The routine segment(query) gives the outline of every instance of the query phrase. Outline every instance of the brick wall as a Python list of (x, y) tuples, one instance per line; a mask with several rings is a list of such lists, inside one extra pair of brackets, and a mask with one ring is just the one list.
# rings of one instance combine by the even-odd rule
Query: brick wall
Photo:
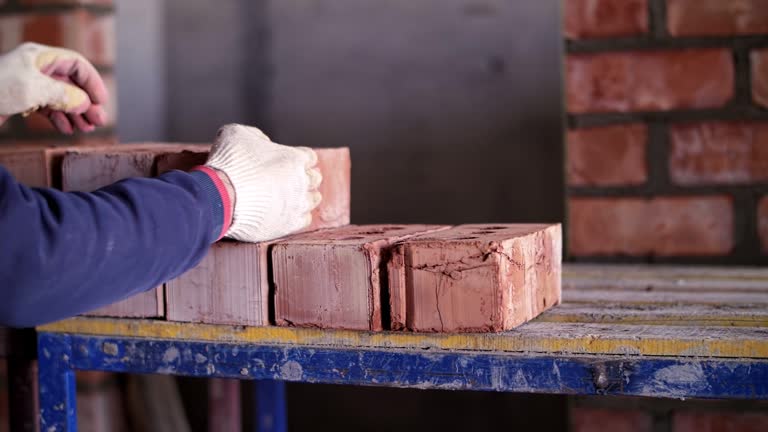
[(90, 134), (76, 134), (71, 137), (66, 137), (56, 132), (47, 119), (37, 114), (33, 114), (25, 118), (18, 116), (13, 117), (0, 128), (0, 144), (82, 145), (113, 143), (115, 140), (114, 127), (116, 115), (116, 90), (113, 73), (115, 58), (115, 27), (113, 0), (0, 0), (0, 52), (7, 52), (23, 42), (30, 41), (73, 49), (81, 53), (92, 62), (103, 75), (110, 93), (110, 101), (106, 106), (109, 117), (109, 127), (100, 129)]
[(683, 401), (676, 400), (628, 397), (572, 397), (569, 402), (569, 431), (574, 432), (592, 432), (596, 431), (625, 432), (752, 432), (768, 430), (768, 405), (763, 401), (734, 400), (730, 401), (689, 400)]
[(638, 260), (756, 264), (768, 261), (768, 0), (563, 0), (564, 32), (566, 40), (565, 83), (569, 130), (566, 137), (569, 200), (568, 241), (569, 253), (576, 259), (607, 260)]

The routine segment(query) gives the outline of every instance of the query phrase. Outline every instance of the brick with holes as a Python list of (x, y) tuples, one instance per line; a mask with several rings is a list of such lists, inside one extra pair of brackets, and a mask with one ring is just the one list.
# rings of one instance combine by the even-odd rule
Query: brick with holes
[(509, 330), (532, 319), (561, 301), (561, 255), (562, 245), (560, 225), (530, 224), (512, 224), (504, 225), (472, 224), (406, 239), (395, 246), (388, 269), (392, 328), (424, 332), (495, 332)]
[(282, 326), (297, 326), (378, 331), (388, 327), (382, 319), (382, 293), (386, 294), (386, 265), (391, 245), (414, 235), (429, 233), (448, 228), (440, 225), (370, 225), (366, 226), (351, 226), (297, 235), (274, 244), (272, 254), (275, 291), (274, 295), (276, 323)]

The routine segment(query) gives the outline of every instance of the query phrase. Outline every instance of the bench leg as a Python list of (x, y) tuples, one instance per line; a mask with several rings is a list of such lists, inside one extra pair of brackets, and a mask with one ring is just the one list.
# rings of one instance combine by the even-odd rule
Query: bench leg
[(9, 405), (9, 422), (11, 431), (32, 432), (37, 430), (39, 407), (37, 403), (38, 390), (37, 385), (37, 358), (36, 349), (37, 341), (34, 329), (10, 329), (9, 334), (9, 344), (7, 361)]
[(286, 394), (285, 391), (285, 382), (274, 380), (257, 380), (255, 383), (255, 395), (256, 411), (255, 432), (287, 432)]
[(75, 373), (71, 365), (72, 355), (72, 344), (69, 336), (65, 334), (38, 333), (38, 380), (40, 411), (40, 431), (71, 432), (77, 432)]

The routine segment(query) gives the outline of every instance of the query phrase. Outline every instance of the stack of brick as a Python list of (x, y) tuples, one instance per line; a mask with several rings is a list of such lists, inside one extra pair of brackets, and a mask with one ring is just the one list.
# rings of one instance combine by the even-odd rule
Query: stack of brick
[[(218, 242), (195, 268), (157, 288), (87, 314), (97, 316), (166, 318), (173, 321), (260, 326), (273, 324), (378, 331), (388, 329), (436, 332), (504, 331), (520, 325), (560, 302), (561, 233), (559, 225), (464, 225), (456, 227), (430, 225), (349, 226), (351, 161), (348, 148), (316, 149), (323, 181), (319, 189), (324, 199), (313, 215), (314, 223), (303, 232), (264, 243)], [(209, 146), (148, 143), (100, 147), (72, 147), (40, 148), (25, 146), (0, 148), (0, 162), (16, 174), (25, 175), (27, 183), (61, 188), (66, 191), (90, 191), (128, 177), (148, 177), (174, 169), (188, 169), (205, 161)]]
[(14, 144), (24, 144), (51, 146), (58, 145), (101, 145), (115, 143), (114, 128), (116, 116), (116, 91), (113, 70), (115, 62), (115, 49), (114, 8), (112, 0), (17, 0), (0, 2), (0, 52), (7, 52), (23, 42), (35, 42), (72, 49), (81, 53), (96, 66), (105, 80), (110, 96), (110, 100), (106, 107), (108, 115), (108, 126), (88, 135), (78, 134), (68, 138), (56, 132), (48, 120), (41, 115), (33, 114), (27, 117), (14, 117), (0, 128), (0, 140), (10, 141)]
[(642, 259), (699, 261), (708, 258), (719, 262), (748, 263), (768, 262), (768, 45), (768, 5), (762, 0), (564, 0), (564, 29), (567, 50), (566, 85), (569, 130), (567, 134), (569, 209), (568, 243), (570, 255), (579, 258), (631, 257)]
[(295, 235), (276, 242), (272, 247), (275, 316), (277, 325), (376, 331), (404, 329), (425, 332), (481, 332), (509, 330), (535, 317), (545, 310), (559, 304), (561, 297), (560, 274), (561, 237), (559, 225), (465, 225), (454, 227), (431, 225), (375, 225), (371, 226), (352, 226)]
[[(213, 246), (208, 254), (195, 268), (166, 284), (167, 314), (169, 320), (217, 324), (268, 325), (270, 304), (269, 261), (269, 251), (273, 242), (245, 243), (222, 241)], [(350, 222), (350, 187), (351, 165), (349, 149), (344, 148), (331, 149), (315, 149), (318, 156), (318, 167), (323, 177), (319, 191), (323, 197), (321, 204), (313, 213), (313, 224), (306, 230), (314, 230), (342, 226)], [(168, 156), (158, 162), (158, 170), (162, 172), (172, 169), (185, 169), (201, 162), (201, 156), (188, 153)]]

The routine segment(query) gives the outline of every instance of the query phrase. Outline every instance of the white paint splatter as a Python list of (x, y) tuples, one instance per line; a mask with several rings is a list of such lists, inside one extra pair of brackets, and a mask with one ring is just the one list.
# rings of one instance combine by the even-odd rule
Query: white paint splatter
[(514, 375), (512, 379), (511, 383), (515, 391), (524, 392), (528, 392), (533, 391), (529, 384), (525, 375), (522, 370), (518, 369)]
[(563, 381), (562, 380), (559, 368), (557, 364), (557, 362), (553, 362), (553, 374), (556, 378), (557, 379), (557, 383), (559, 384)]
[(674, 397), (682, 398), (696, 391), (703, 391), (710, 387), (701, 365), (697, 363), (687, 363), (668, 366), (655, 372), (648, 382), (643, 387), (640, 393), (647, 395), (657, 395), (660, 393)]
[[(492, 389), (497, 390), (502, 390), (503, 384), (504, 368), (496, 366), (492, 366), (490, 371), (491, 373), (491, 385)], [(520, 371), (517, 372), (520, 373)]]
[(102, 350), (105, 354), (113, 356), (116, 356), (118, 353), (118, 347), (115, 343), (105, 342), (102, 346)]
[(165, 351), (161, 361), (164, 363), (169, 363), (173, 362), (178, 359), (180, 354), (179, 350), (175, 347), (172, 346)]
[(287, 362), (280, 366), (280, 378), (287, 380), (298, 380), (302, 378), (303, 374), (303, 369), (301, 365), (297, 362), (292, 360)]

